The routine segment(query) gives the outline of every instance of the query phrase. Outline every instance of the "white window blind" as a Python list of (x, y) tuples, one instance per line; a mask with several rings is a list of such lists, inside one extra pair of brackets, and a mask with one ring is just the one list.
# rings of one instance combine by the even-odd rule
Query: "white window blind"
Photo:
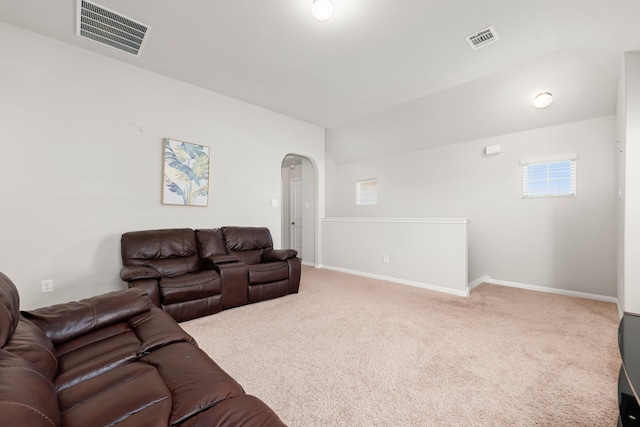
[(366, 180), (356, 181), (356, 205), (368, 205), (377, 204), (377, 179), (370, 179)]
[(524, 160), (520, 162), (522, 166), (522, 198), (528, 198), (563, 196), (576, 196), (576, 163), (577, 155), (573, 154), (571, 155), (561, 156), (538, 159)]

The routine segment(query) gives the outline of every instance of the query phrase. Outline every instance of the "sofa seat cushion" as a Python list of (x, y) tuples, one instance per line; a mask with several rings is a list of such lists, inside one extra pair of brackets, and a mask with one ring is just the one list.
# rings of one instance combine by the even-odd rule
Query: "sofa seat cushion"
[(249, 285), (254, 285), (279, 281), (286, 280), (288, 279), (289, 273), (288, 265), (286, 261), (279, 261), (275, 262), (248, 265)]
[[(75, 339), (63, 348), (62, 352), (58, 355), (59, 371), (54, 383), (59, 391), (78, 383), (89, 379), (104, 372), (136, 359), (141, 342), (131, 330), (126, 322), (121, 322), (98, 330)], [(66, 347), (74, 347), (69, 351)]]
[(244, 394), (242, 387), (200, 349), (188, 343), (175, 343), (155, 350), (140, 360), (154, 366), (162, 377), (172, 396), (172, 407), (170, 425), (178, 424), (201, 411), (213, 406), (227, 398)]
[(215, 271), (199, 271), (201, 272), (191, 273), (173, 277), (161, 279), (159, 288), (161, 301), (163, 305), (199, 299), (221, 294), (221, 284), (219, 274)]
[(56, 388), (60, 391), (137, 359), (156, 348), (175, 342), (195, 342), (169, 315), (158, 308), (153, 308), (134, 317), (125, 322), (121, 322), (97, 329), (81, 336), (58, 345), (56, 350), (59, 366), (58, 373), (54, 381)]
[(61, 391), (58, 396), (63, 425), (75, 427), (116, 425), (121, 426), (162, 425), (169, 425), (172, 407), (172, 396), (165, 383), (155, 367), (143, 362), (133, 362), (116, 368), (88, 380), (69, 387)]

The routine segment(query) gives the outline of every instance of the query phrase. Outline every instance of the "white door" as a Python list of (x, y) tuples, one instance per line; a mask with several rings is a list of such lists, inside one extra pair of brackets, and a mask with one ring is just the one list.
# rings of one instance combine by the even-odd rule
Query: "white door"
[(302, 258), (302, 229), (303, 225), (302, 218), (302, 179), (295, 179), (291, 181), (291, 217), (291, 248), (292, 248), (298, 251), (298, 257)]

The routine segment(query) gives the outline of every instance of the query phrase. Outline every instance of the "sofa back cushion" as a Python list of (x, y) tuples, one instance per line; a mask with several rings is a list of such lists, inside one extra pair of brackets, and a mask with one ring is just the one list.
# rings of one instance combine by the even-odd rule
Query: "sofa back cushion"
[(4, 426), (57, 427), (61, 425), (61, 418), (58, 406), (58, 400), (55, 388), (49, 379), (33, 369), (29, 362), (19, 356), (4, 349), (0, 349), (0, 424)]
[(164, 276), (170, 277), (200, 270), (201, 266), (195, 234), (193, 229), (180, 229), (149, 230), (129, 232), (122, 235), (121, 244), (122, 261), (124, 266), (145, 266), (154, 268)]
[(226, 255), (228, 252), (225, 246), (222, 230), (218, 228), (219, 229), (201, 229), (195, 230), (196, 238), (197, 240), (201, 258), (203, 259), (220, 255)]
[(22, 359), (27, 367), (45, 377), (51, 382), (57, 373), (59, 368), (54, 346), (48, 338), (43, 330), (33, 323), (21, 316), (13, 334), (2, 349)]
[(0, 348), (2, 348), (14, 332), (18, 323), (19, 315), (19, 294), (14, 284), (7, 276), (0, 272)]
[(261, 262), (263, 252), (267, 249), (272, 249), (273, 245), (271, 234), (267, 227), (223, 227), (222, 229), (224, 236), (225, 244), (229, 252), (238, 256), (241, 262), (248, 264), (256, 264)]

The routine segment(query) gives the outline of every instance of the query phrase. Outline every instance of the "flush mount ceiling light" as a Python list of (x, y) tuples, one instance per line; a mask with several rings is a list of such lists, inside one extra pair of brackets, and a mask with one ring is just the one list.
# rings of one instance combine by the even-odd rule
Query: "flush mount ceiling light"
[(553, 98), (552, 94), (548, 92), (543, 92), (545, 93), (540, 93), (536, 95), (533, 102), (535, 107), (540, 109), (545, 108), (552, 104), (553, 100)]
[(313, 0), (312, 9), (312, 13), (315, 18), (320, 21), (326, 21), (332, 16), (334, 11), (334, 7), (331, 0)]

